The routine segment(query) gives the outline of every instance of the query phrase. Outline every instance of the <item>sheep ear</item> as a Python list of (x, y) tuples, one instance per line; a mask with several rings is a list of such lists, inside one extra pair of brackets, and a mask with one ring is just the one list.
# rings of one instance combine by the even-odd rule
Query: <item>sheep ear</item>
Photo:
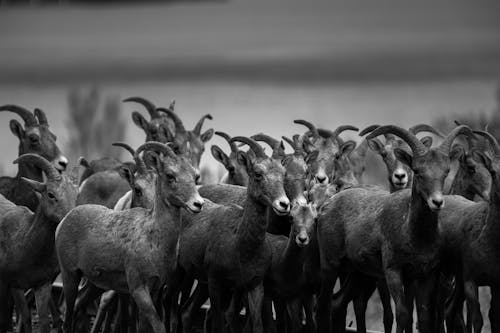
[(319, 152), (318, 150), (315, 150), (311, 152), (306, 156), (305, 162), (306, 160), (306, 163), (310, 163), (310, 162), (315, 160), (316, 159), (317, 159)]
[(135, 111), (132, 114), (132, 118), (134, 123), (139, 127), (143, 129), (147, 134), (148, 131), (148, 127), (149, 123), (139, 112)]
[(350, 140), (345, 142), (341, 145), (341, 146), (339, 150), (340, 154), (340, 156), (349, 156), (352, 152), (356, 146), (356, 144), (354, 141)]
[(419, 140), (425, 145), (423, 146), (427, 146), (425, 147), (430, 148), (432, 145), (433, 141), (432, 137), (428, 136), (426, 136)]
[(160, 169), (161, 162), (160, 159), (159, 155), (157, 153), (150, 151), (145, 151), (143, 155), (143, 159), (145, 163), (148, 167), (154, 168), (156, 171), (161, 172)]
[(474, 150), (472, 153), (473, 157), (478, 160), (485, 165), (486, 168), (490, 173), (494, 171), (492, 167), (492, 162), (491, 158), (487, 156), (487, 155), (480, 151)]
[(370, 149), (379, 154), (380, 154), (384, 151), (384, 147), (382, 146), (380, 141), (378, 140), (367, 140), (368, 145)]
[(251, 160), (247, 153), (243, 151), (238, 151), (237, 156), (237, 160), (240, 164), (245, 166), (247, 173), (250, 174), (252, 170), (252, 165)]
[(211, 148), (211, 152), (214, 158), (218, 161), (225, 166), (228, 164), (229, 157), (223, 152), (221, 148), (216, 145), (212, 145)]
[(25, 136), (25, 132), (22, 125), (16, 120), (14, 119), (12, 119), (9, 124), (10, 124), (10, 128), (12, 133), (20, 139), (24, 137)]
[(133, 173), (128, 166), (124, 165), (122, 165), (119, 169), (118, 171), (121, 177), (122, 177), (127, 180), (128, 183), (132, 186), (134, 182), (134, 177)]
[(23, 181), (27, 184), (35, 191), (39, 193), (44, 192), (46, 189), (46, 184), (44, 183), (39, 182), (25, 177), (21, 177)]
[(454, 144), (451, 150), (450, 154), (450, 158), (452, 161), (459, 160), (465, 155), (465, 150), (463, 146), (457, 143), (458, 144)]
[(204, 132), (201, 136), (201, 138), (202, 142), (206, 142), (210, 140), (213, 137), (214, 133), (214, 129), (208, 129), (208, 130)]
[(83, 157), (80, 157), (78, 161), (79, 165), (80, 165), (86, 168), (90, 168), (91, 166), (87, 159), (86, 158), (82, 156)]
[(404, 150), (399, 148), (395, 148), (394, 151), (396, 158), (409, 167), (412, 168), (412, 155), (411, 155), (407, 152)]

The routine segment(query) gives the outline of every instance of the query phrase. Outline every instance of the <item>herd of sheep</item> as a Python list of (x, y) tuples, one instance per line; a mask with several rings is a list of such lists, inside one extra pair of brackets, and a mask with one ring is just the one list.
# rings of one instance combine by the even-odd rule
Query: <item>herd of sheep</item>
[[(383, 307), (384, 330), (391, 333), (394, 319), (397, 332), (412, 332), (414, 306), (419, 332), (481, 332), (483, 320), (478, 299), (478, 286), (489, 286), (492, 294), (489, 315), (492, 332), (500, 331), (500, 229), (500, 144), (489, 132), (459, 124), (446, 135), (423, 123), (407, 129), (392, 125), (374, 125), (360, 131), (361, 143), (340, 138), (344, 131), (359, 131), (355, 126), (340, 126), (334, 130), (319, 128), (306, 120), (294, 120), (299, 134), (280, 140), (261, 133), (248, 138), (201, 128), (210, 115), (203, 116), (192, 130), (187, 130), (172, 104), (162, 108), (141, 97), (130, 97), (123, 102), (140, 104), (149, 112), (149, 120), (137, 111), (132, 114), (133, 122), (146, 133), (146, 142), (135, 149), (124, 143), (113, 144), (129, 153), (133, 162), (123, 162), (107, 157), (89, 162), (84, 157), (78, 162), (84, 169), (79, 181), (67, 174), (68, 159), (60, 152), (45, 113), (37, 108), (33, 112), (17, 105), (0, 105), (0, 111), (15, 112), (24, 122), (10, 120), (10, 130), (19, 139), (18, 175), (0, 178), (0, 333), (16, 329), (20, 332), (32, 332), (30, 295), (34, 294), (40, 332), (47, 333), (57, 326), (65, 332), (86, 331), (82, 323), (89, 307), (99, 304), (90, 332), (193, 332), (200, 308), (209, 300), (204, 329), (208, 332), (346, 332), (347, 305), (353, 301), (357, 332), (366, 332), (365, 315), (368, 301), (377, 288)], [(198, 167), (206, 144), (214, 134), (227, 140), (229, 151), (211, 145), (212, 156), (228, 170), (218, 184), (203, 184)], [(368, 149), (380, 155), (387, 168), (388, 186), (367, 185), (362, 182)], [(53, 283), (60, 274), (64, 297), (59, 302), (54, 296)], [(271, 147), (270, 157), (259, 142)], [(291, 153), (285, 152), (285, 143), (291, 147)], [(333, 291), (338, 279), (341, 289)], [(63, 320), (59, 310), (65, 308)]]

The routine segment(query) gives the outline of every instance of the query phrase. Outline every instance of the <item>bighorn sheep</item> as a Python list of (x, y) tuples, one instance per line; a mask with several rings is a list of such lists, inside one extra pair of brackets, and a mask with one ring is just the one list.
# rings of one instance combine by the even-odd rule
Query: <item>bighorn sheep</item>
[(180, 226), (180, 210), (182, 206), (192, 212), (199, 213), (202, 209), (204, 202), (196, 190), (195, 181), (199, 176), (185, 157), (177, 156), (169, 146), (156, 142), (147, 142), (137, 149), (137, 154), (144, 150), (157, 150), (160, 155), (150, 155), (155, 159), (152, 163), (158, 173), (155, 186), (155, 197), (152, 209), (137, 208), (116, 212), (102, 206), (94, 205), (85, 205), (76, 207), (64, 218), (56, 232), (56, 249), (61, 268), (67, 307), (64, 326), (67, 332), (72, 331), (73, 308), (80, 279), (84, 276), (95, 285), (107, 289), (112, 289), (122, 293), (130, 293), (138, 307), (142, 326), (146, 319), (154, 332), (166, 332), (154, 307), (150, 294), (158, 291), (165, 281), (167, 270), (176, 263), (176, 241)]
[[(236, 299), (240, 299), (239, 295), (247, 294), (249, 302), (248, 309), (254, 332), (263, 332), (261, 310), (264, 293), (262, 282), (269, 264), (270, 250), (265, 240), (267, 225), (266, 213), (267, 207), (271, 207), (277, 214), (284, 215), (290, 213), (290, 202), (285, 193), (283, 185), (285, 170), (279, 162), (266, 156), (261, 146), (251, 139), (243, 137), (234, 137), (230, 141), (239, 141), (248, 144), (256, 156), (251, 158), (246, 152), (238, 151), (238, 158), (246, 167), (249, 178), (246, 198), (243, 208), (234, 205), (222, 206), (209, 202), (201, 214), (186, 217), (179, 241), (179, 270), (177, 279), (171, 279), (170, 282), (177, 281), (182, 273), (208, 283), (212, 312), (212, 332), (219, 332), (223, 330), (224, 322), (223, 310), (227, 309), (233, 294)], [(167, 286), (173, 290), (176, 286)]]
[(193, 130), (188, 131), (186, 130), (182, 121), (177, 114), (170, 109), (160, 108), (157, 110), (164, 113), (173, 121), (175, 128), (175, 135), (172, 141), (180, 152), (185, 152), (189, 153), (192, 165), (196, 168), (199, 168), (201, 157), (205, 149), (204, 146), (212, 137), (214, 133), (214, 129), (210, 129), (202, 133), (201, 130), (205, 119), (212, 119), (212, 115), (208, 114), (202, 116), (195, 126)]
[(319, 154), (313, 159), (308, 159), (309, 168), (314, 181), (321, 183), (328, 183), (330, 176), (334, 175), (334, 157), (338, 152), (342, 152), (348, 147), (352, 147), (352, 142), (340, 143), (338, 139), (339, 134), (346, 130), (351, 130), (358, 131), (356, 127), (348, 125), (340, 126), (334, 131), (320, 131), (310, 122), (303, 120), (295, 120), (294, 123), (306, 126), (310, 131), (302, 136), (305, 138), (311, 135), (313, 147), (308, 149), (317, 150)]
[(497, 332), (500, 328), (499, 312), (500, 308), (500, 295), (497, 286), (500, 279), (497, 261), (499, 256), (498, 243), (499, 236), (498, 227), (498, 216), (500, 209), (500, 199), (498, 195), (500, 191), (499, 181), (500, 167), (500, 146), (495, 138), (486, 131), (475, 131), (475, 133), (487, 139), (491, 148), (487, 153), (476, 150), (472, 152), (476, 159), (482, 161), (491, 174), (492, 180), (492, 185), (489, 202), (473, 202), (463, 199), (457, 204), (444, 210), (440, 221), (443, 231), (445, 248), (444, 253), (449, 260), (443, 263), (445, 272), (452, 272), (455, 276), (457, 294), (453, 301), (449, 314), (456, 315), (461, 309), (464, 294), (471, 311), (471, 322), (475, 332), (481, 332), (483, 322), (478, 299), (478, 286), (490, 286), (492, 296), (489, 315), (492, 332)]
[[(133, 102), (138, 103), (145, 107), (149, 114), (151, 119), (148, 122), (139, 112), (135, 111), (132, 114), (132, 120), (138, 127), (143, 129), (146, 135), (146, 141), (171, 142), (174, 140), (176, 134), (175, 130), (175, 126), (172, 119), (164, 116), (156, 106), (150, 101), (141, 97), (130, 97), (122, 101), (124, 102)], [(169, 106), (169, 110), (173, 111), (175, 104), (174, 100)]]
[(231, 138), (228, 134), (224, 133), (225, 132), (216, 131), (215, 134), (225, 139), (229, 144), (232, 152), (228, 155), (223, 152), (221, 148), (216, 145), (212, 145), (211, 150), (213, 157), (223, 165), (227, 172), (226, 173), (221, 180), (220, 183), (244, 186), (247, 186), (248, 182), (248, 176), (245, 169), (245, 166), (240, 164), (237, 158), (237, 154), (239, 150), (237, 146), (234, 142), (230, 142)]
[[(75, 206), (77, 189), (67, 177), (59, 174), (58, 170), (46, 159), (38, 155), (30, 153), (21, 155), (14, 163), (22, 163), (26, 165), (32, 165), (45, 173), (47, 181), (43, 183), (23, 177), (21, 178), (36, 194), (39, 200), (38, 208), (33, 212), (25, 207), (16, 205), (0, 195), (0, 240), (0, 301), (0, 331), (5, 332), (8, 327), (10, 312), (6, 308), (9, 288), (24, 290), (35, 288), (36, 303), (39, 316), (41, 332), (50, 333), (50, 325), (48, 309), (51, 293), (52, 283), (59, 271), (54, 245), (54, 234), (57, 225), (68, 211)], [(23, 319), (28, 321), (32, 318), (29, 313), (22, 313)], [(31, 322), (27, 322), (28, 328), (31, 329)]]
[[(40, 109), (35, 109), (34, 113), (22, 107), (15, 105), (4, 105), (0, 107), (0, 111), (9, 111), (18, 114), (24, 121), (24, 127), (16, 120), (10, 120), (10, 128), (13, 134), (19, 138), (19, 156), (28, 153), (38, 154), (51, 162), (57, 169), (61, 171), (65, 170), (68, 164), (68, 160), (60, 151), (56, 143), (56, 136), (49, 129), (49, 125), (45, 113)], [(28, 207), (32, 211), (36, 210), (38, 203), (37, 198), (31, 187), (21, 180), (23, 177), (41, 182), (43, 179), (42, 170), (35, 166), (22, 162), (18, 165), (18, 174), (14, 177), (0, 177), (0, 194), (17, 205)]]
[(412, 188), (391, 193), (375, 187), (363, 187), (348, 189), (337, 194), (326, 205), (326, 211), (319, 219), (317, 232), (321, 263), (321, 291), (318, 298), (318, 327), (320, 332), (329, 332), (332, 290), (341, 268), (341, 261), (350, 263), (344, 269), (351, 267), (365, 274), (379, 278), (385, 276), (390, 292), (396, 304), (397, 332), (402, 332), (408, 321), (408, 313), (405, 301), (404, 287), (416, 280), (421, 284), (422, 290), (417, 294), (420, 330), (424, 332), (430, 332), (430, 314), (428, 308), (432, 283), (432, 271), (436, 268), (439, 258), (440, 243), (438, 229), (438, 220), (439, 212), (445, 203), (442, 191), (444, 179), (449, 172), (450, 164), (449, 152), (454, 139), (460, 134), (472, 135), (471, 130), (465, 126), (456, 127), (437, 148), (428, 148), (412, 134), (406, 130), (395, 126), (381, 126), (367, 136), (368, 140), (385, 133), (391, 133), (406, 141), (413, 153), (413, 157), (402, 149), (395, 149), (395, 155), (412, 169), (415, 175)]
[(93, 160), (89, 162), (85, 157), (79, 157), (78, 164), (84, 168), (84, 170), (81, 175), (79, 182), (80, 185), (89, 177), (94, 174), (102, 171), (113, 170), (117, 170), (125, 164), (134, 172), (135, 164), (128, 162), (123, 163), (116, 159), (115, 158), (105, 157), (99, 159)]

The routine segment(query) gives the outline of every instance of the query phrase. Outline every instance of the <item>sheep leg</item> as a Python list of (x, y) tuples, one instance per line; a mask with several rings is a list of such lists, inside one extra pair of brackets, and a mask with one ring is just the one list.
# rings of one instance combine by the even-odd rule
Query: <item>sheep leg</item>
[(305, 313), (306, 319), (306, 328), (305, 332), (308, 333), (312, 333), (317, 331), (316, 327), (317, 327), (315, 318), (314, 317), (314, 310), (313, 297), (315, 297), (311, 294), (308, 294), (302, 297), (302, 301)]
[(407, 320), (407, 322), (404, 329), (405, 333), (412, 333), (413, 331), (413, 316), (414, 306), (415, 290), (415, 286), (413, 282), (414, 281), (405, 281), (404, 284), (405, 302), (408, 315)]
[(302, 331), (302, 306), (301, 301), (298, 297), (287, 304), (287, 309), (290, 320), (291, 329), (289, 331), (292, 333), (301, 333)]
[(135, 302), (136, 302), (140, 317), (140, 332), (152, 332), (148, 328), (144, 326), (146, 319), (149, 324), (153, 332), (158, 333), (165, 333), (165, 328), (156, 310), (150, 293), (148, 289), (145, 285), (139, 285), (131, 291), (131, 295)]
[(385, 332), (392, 332), (392, 327), (394, 319), (391, 304), (391, 299), (389, 291), (387, 285), (386, 281), (383, 279), (379, 279), (377, 282), (377, 288), (383, 308), (383, 323)]
[(274, 303), (276, 315), (276, 331), (279, 332), (287, 332), (286, 327), (287, 327), (286, 322), (287, 324), (286, 312), (286, 308), (284, 302), (281, 300), (275, 300)]
[(465, 299), (462, 280), (457, 275), (455, 278), (455, 286), (451, 296), (451, 298), (446, 307), (445, 313), (446, 321), (446, 328), (448, 333), (466, 332), (466, 328), (462, 317), (464, 299)]
[(262, 312), (262, 308), (264, 296), (264, 288), (262, 283), (260, 283), (248, 292), (248, 307), (249, 317), (252, 322), (253, 333), (263, 333)]
[(62, 320), (60, 311), (56, 304), (53, 297), (51, 297), (49, 303), (49, 308), (52, 316), (53, 328), (58, 328), (61, 326)]
[(7, 285), (4, 281), (0, 280), (0, 301), (0, 316), (0, 333), (5, 333), (9, 330), (11, 322), (11, 313), (12, 315), (11, 307), (8, 301), (9, 299), (9, 290)]
[(19, 328), (21, 332), (26, 333), (32, 333), (31, 315), (31, 311), (30, 310), (24, 294), (24, 291), (20, 289), (16, 289), (12, 288), (11, 293), (20, 318), (19, 323)]
[(500, 313), (500, 289), (496, 286), (492, 286), (490, 287), (491, 293), (491, 300), (489, 314), (490, 323), (492, 332), (500, 332), (500, 317), (499, 319)]
[(470, 280), (465, 280), (464, 285), (465, 297), (471, 308), (471, 315), (472, 325), (475, 333), (480, 333), (482, 329), (483, 323), (482, 315), (480, 311), (480, 305), (478, 299), (478, 288), (474, 281)]
[(238, 291), (234, 292), (228, 309), (226, 312), (226, 319), (228, 323), (231, 333), (238, 333), (242, 331), (240, 320), (240, 313), (243, 307), (243, 294)]
[(395, 303), (396, 315), (396, 333), (403, 333), (403, 331), (407, 326), (409, 319), (409, 315), (407, 307), (405, 303), (406, 302), (404, 286), (402, 276), (400, 271), (393, 269), (385, 268), (385, 275), (389, 291)]
[(432, 273), (426, 277), (418, 280), (417, 284), (419, 292), (415, 293), (416, 298), (419, 329), (419, 332), (436, 332), (435, 327), (435, 322), (434, 318), (435, 308), (433, 307), (434, 303), (435, 287), (436, 287), (437, 275), (436, 273)]
[(337, 272), (332, 272), (332, 274), (327, 274), (323, 273), (321, 279), (321, 284), (317, 302), (317, 315), (318, 333), (331, 333), (331, 314), (332, 304), (331, 300), (333, 291), (337, 277), (338, 276)]
[(97, 313), (90, 333), (98, 333), (104, 320), (104, 317), (109, 306), (114, 297), (116, 297), (116, 292), (111, 290), (106, 292), (102, 294), (99, 305)]
[(268, 295), (264, 295), (263, 311), (262, 315), (263, 319), (263, 323), (265, 331), (265, 332), (270, 333), (275, 333), (277, 332), (276, 327), (273, 316), (273, 302), (270, 296)]
[(374, 292), (376, 288), (376, 281), (372, 278), (364, 277), (358, 285), (361, 289), (353, 299), (353, 304), (355, 315), (357, 332), (360, 333), (366, 332), (366, 311), (368, 302)]
[(81, 274), (75, 272), (71, 272), (62, 270), (61, 274), (63, 283), (63, 287), (66, 305), (65, 317), (63, 327), (65, 333), (71, 333), (74, 331), (73, 322), (74, 307), (78, 293), (78, 286), (81, 279)]
[(50, 333), (49, 305), (51, 297), (52, 290), (52, 285), (49, 283), (40, 287), (35, 290), (35, 298), (37, 311), (39, 318), (40, 333)]
[(225, 290), (213, 279), (209, 278), (208, 284), (209, 288), (209, 294), (211, 305), (210, 311), (211, 313), (211, 333), (219, 332), (221, 333), (226, 332), (224, 321), (224, 310), (223, 306), (225, 295), (224, 294)]
[(193, 293), (187, 301), (182, 307), (182, 322), (183, 332), (188, 333), (193, 331), (192, 323), (196, 311), (198, 311), (208, 298), (208, 288), (206, 284), (198, 282), (198, 283)]

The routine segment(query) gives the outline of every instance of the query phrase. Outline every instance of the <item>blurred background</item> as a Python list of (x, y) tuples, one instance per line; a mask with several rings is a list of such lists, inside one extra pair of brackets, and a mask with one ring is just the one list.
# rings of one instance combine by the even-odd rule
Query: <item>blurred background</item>
[[(351, 124), (363, 128), (374, 123), (392, 123), (408, 127), (422, 122), (434, 124), (443, 130), (451, 128), (455, 119), (477, 127), (490, 123), (490, 129), (500, 136), (500, 1), (370, 1), (238, 0), (216, 1), (14, 1), (2, 0), (0, 10), (0, 103), (42, 108), (48, 115), (52, 131), (58, 135), (58, 143), (74, 163), (81, 154), (89, 159), (121, 153), (120, 149), (110, 148), (110, 143), (121, 139), (136, 147), (145, 140), (145, 134), (130, 121), (134, 105), (121, 103), (121, 99), (132, 96), (144, 96), (159, 106), (168, 106), (171, 100), (176, 99), (176, 111), (182, 118), (187, 128), (192, 128), (203, 114), (210, 113), (214, 118), (203, 126), (225, 131), (232, 135), (250, 135), (261, 131), (276, 137), (302, 132), (304, 128), (292, 123), (293, 119), (305, 118), (320, 126), (331, 129), (343, 124)], [(0, 112), (0, 145), (2, 174), (12, 175), (16, 171), (11, 162), (17, 157), (17, 139), (10, 133), (8, 122), (14, 115)], [(367, 182), (386, 183), (379, 157), (369, 156), (374, 167), (367, 170)], [(221, 169), (207, 150), (202, 159), (202, 166), (215, 182)], [(378, 304), (373, 304), (369, 326), (373, 329), (382, 329)], [(215, 136), (207, 145), (216, 144), (227, 150), (227, 143)]]

